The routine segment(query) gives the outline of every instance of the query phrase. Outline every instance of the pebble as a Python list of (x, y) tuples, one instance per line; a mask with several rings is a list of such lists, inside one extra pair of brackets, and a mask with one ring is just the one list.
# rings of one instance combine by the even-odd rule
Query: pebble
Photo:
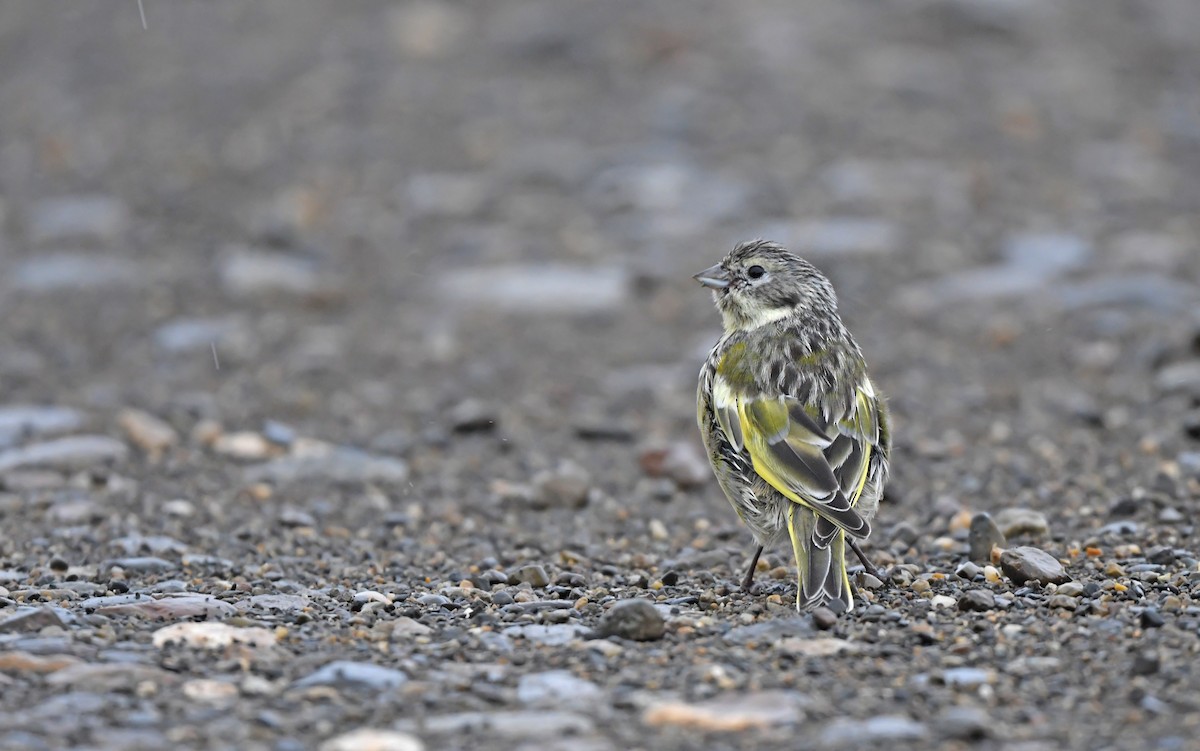
[(118, 423), (133, 444), (152, 457), (160, 456), (164, 451), (178, 443), (179, 435), (171, 425), (153, 415), (137, 409), (127, 408), (120, 412), (117, 419)]
[(1190, 360), (1169, 365), (1159, 370), (1155, 377), (1154, 384), (1158, 390), (1167, 393), (1183, 392), (1192, 395), (1200, 395), (1200, 360)]
[(81, 194), (42, 200), (35, 204), (30, 213), (28, 229), (30, 240), (36, 244), (67, 241), (82, 241), (111, 242), (122, 237), (126, 231), (129, 223), (129, 212), (124, 202), (113, 196), (98, 194), (87, 195)]
[(262, 459), (270, 455), (274, 448), (269, 440), (260, 434), (252, 431), (240, 431), (220, 434), (212, 444), (213, 451), (221, 455), (237, 459), (248, 460)]
[(374, 455), (357, 449), (345, 447), (334, 447), (323, 453), (281, 457), (262, 464), (253, 465), (244, 469), (243, 476), (249, 482), (267, 481), (283, 485), (318, 480), (339, 483), (404, 483), (410, 475), (407, 463), (397, 458)]
[(970, 741), (976, 741), (988, 738), (995, 734), (992, 720), (987, 711), (983, 708), (971, 706), (951, 706), (940, 713), (934, 721), (934, 728), (938, 735), (947, 739)]
[(77, 290), (108, 290), (135, 287), (145, 283), (152, 278), (145, 267), (123, 258), (107, 255), (57, 251), (43, 253), (17, 264), (11, 274), (11, 282), (16, 289), (36, 294), (41, 294)]
[(1020, 536), (1043, 537), (1050, 535), (1049, 525), (1045, 516), (1039, 512), (1024, 508), (1009, 508), (997, 512), (994, 519), (996, 525), (1006, 539)]
[(80, 411), (67, 407), (34, 405), (0, 405), (0, 447), (5, 447), (19, 440), (69, 432), (80, 429), (86, 420)]
[(234, 605), (209, 595), (185, 593), (181, 594), (168, 594), (159, 598), (138, 594), (125, 594), (91, 598), (82, 601), (77, 605), (80, 609), (104, 615), (130, 615), (159, 620), (176, 620), (201, 617), (213, 619), (233, 616), (237, 611)]
[(665, 524), (659, 519), (655, 518), (650, 520), (647, 525), (649, 533), (652, 539), (659, 541), (666, 541), (671, 537)]
[(391, 628), (390, 634), (392, 641), (402, 641), (418, 637), (427, 636), (433, 633), (433, 629), (429, 626), (408, 617), (400, 617), (395, 620)]
[(174, 570), (179, 566), (172, 562), (156, 556), (135, 556), (116, 559), (110, 559), (103, 562), (100, 566), (101, 571), (108, 571), (114, 568), (120, 568), (126, 571), (141, 573), (161, 573)]
[(390, 730), (359, 728), (327, 740), (319, 746), (319, 751), (425, 751), (425, 746), (419, 738), (411, 734)]
[(1166, 621), (1162, 614), (1156, 608), (1150, 607), (1146, 607), (1140, 612), (1139, 621), (1143, 628), (1159, 628), (1165, 625)]
[(447, 414), (451, 429), (458, 433), (464, 433), (490, 431), (495, 429), (499, 421), (499, 417), (495, 409), (490, 405), (478, 399), (467, 399), (457, 404), (449, 410)]
[(155, 345), (160, 349), (169, 353), (180, 353), (198, 350), (206, 350), (229, 339), (235, 333), (243, 330), (244, 326), (238, 319), (229, 317), (216, 318), (180, 318), (161, 325), (154, 331), (153, 338)]
[(832, 749), (855, 748), (871, 745), (891, 743), (901, 741), (922, 741), (930, 734), (927, 726), (908, 717), (897, 715), (883, 715), (861, 720), (846, 718), (839, 718), (830, 722), (819, 734), (819, 745), (824, 748)]
[(736, 626), (725, 633), (723, 639), (731, 644), (749, 646), (774, 644), (788, 638), (811, 638), (815, 633), (813, 619), (796, 616), (792, 614), (787, 617), (769, 620), (742, 626)]
[(973, 611), (983, 612), (994, 609), (996, 605), (994, 594), (989, 590), (978, 588), (966, 590), (959, 598), (957, 604), (959, 610), (968, 612)]
[(819, 607), (812, 611), (811, 616), (814, 626), (820, 630), (830, 630), (837, 624), (837, 615), (832, 609), (825, 607)]
[(292, 684), (294, 688), (305, 688), (324, 685), (357, 687), (381, 690), (395, 689), (408, 681), (407, 675), (402, 671), (373, 663), (339, 660), (329, 663), (305, 677), (297, 680)]
[(1069, 597), (1081, 597), (1084, 593), (1084, 585), (1075, 581), (1069, 581), (1058, 585), (1056, 592), (1057, 594)]
[(642, 722), (650, 727), (673, 726), (711, 732), (744, 732), (766, 727), (798, 724), (803, 718), (805, 708), (811, 704), (811, 699), (798, 692), (778, 690), (728, 693), (705, 701), (694, 703), (671, 701), (651, 703), (643, 712)]
[(0, 451), (0, 472), (29, 467), (51, 468), (65, 471), (83, 469), (124, 460), (129, 452), (125, 444), (110, 437), (101, 435), (78, 435), (54, 439), (17, 448)]
[(622, 266), (575, 266), (558, 263), (540, 263), (535, 265), (517, 265), (457, 268), (454, 274), (441, 276), (439, 284), (441, 300), (455, 306), (480, 308), (491, 313), (548, 314), (592, 314), (619, 309), (629, 297), (631, 288), (629, 272)]
[(955, 575), (960, 578), (970, 581), (983, 574), (983, 569), (975, 563), (971, 561), (966, 561), (959, 565), (955, 571)]
[(934, 608), (950, 608), (954, 607), (959, 603), (953, 597), (942, 594), (938, 594), (930, 598), (930, 602)]
[(35, 632), (51, 626), (65, 628), (74, 620), (70, 613), (60, 608), (50, 606), (18, 608), (17, 612), (0, 620), (0, 634), (11, 633), (22, 633)]
[(185, 682), (181, 688), (182, 694), (189, 700), (202, 704), (219, 705), (227, 705), (238, 696), (238, 687), (231, 682), (212, 679), (193, 679)]
[(543, 567), (535, 564), (531, 564), (519, 568), (512, 572), (509, 580), (519, 582), (526, 582), (536, 588), (547, 587), (550, 583), (550, 579), (547, 573)]
[(517, 700), (522, 704), (529, 706), (559, 706), (570, 705), (593, 706), (604, 698), (604, 691), (593, 682), (579, 678), (567, 670), (553, 670), (544, 672), (528, 674), (521, 677), (517, 686)]
[(945, 669), (940, 676), (941, 683), (949, 687), (966, 690), (973, 690), (987, 684), (995, 682), (995, 674), (988, 670), (972, 667), (958, 667)]
[(544, 739), (553, 740), (566, 737), (578, 742), (580, 736), (585, 736), (595, 732), (595, 723), (591, 718), (578, 712), (537, 710), (525, 710), (489, 712), (462, 712), (428, 716), (419, 721), (409, 720), (397, 722), (395, 726), (397, 730), (419, 732), (425, 735), (461, 737), (469, 733), (485, 734), (488, 739)]
[(999, 527), (988, 513), (979, 513), (972, 518), (969, 530), (969, 555), (971, 560), (977, 563), (990, 563), (993, 547), (1004, 548), (1007, 544), (1007, 540)]
[(596, 630), (599, 636), (615, 636), (636, 641), (650, 641), (662, 638), (665, 632), (665, 623), (662, 615), (651, 601), (643, 599), (620, 600), (605, 612)]
[(45, 675), (81, 663), (80, 659), (66, 654), (58, 654), (42, 656), (31, 654), (27, 652), (12, 650), (14, 651), (0, 651), (0, 673), (17, 673)]
[(309, 299), (320, 299), (334, 294), (333, 283), (319, 273), (314, 263), (306, 259), (278, 252), (262, 250), (243, 246), (230, 246), (223, 251), (218, 266), (218, 273), (224, 290), (235, 297), (256, 298), (273, 295), (291, 296)]
[(521, 624), (504, 629), (503, 633), (511, 638), (519, 638), (546, 646), (563, 646), (583, 638), (590, 633), (587, 628), (577, 623), (566, 623), (562, 624)]
[(591, 485), (591, 478), (589, 473), (579, 465), (569, 460), (562, 460), (555, 469), (539, 472), (532, 480), (535, 493), (535, 506), (541, 508), (565, 507), (570, 508), (581, 508), (587, 504)]
[(700, 487), (712, 481), (712, 470), (707, 461), (692, 442), (677, 442), (665, 448), (647, 450), (642, 453), (639, 460), (644, 471), (652, 477), (665, 477), (671, 479), (681, 488), (687, 489)]
[(172, 645), (181, 645), (197, 649), (214, 650), (224, 649), (236, 644), (253, 648), (260, 648), (275, 645), (277, 637), (273, 630), (259, 627), (238, 627), (216, 622), (184, 622), (169, 625), (155, 631), (152, 636), (152, 644), (160, 649)]
[(1035, 581), (1044, 585), (1051, 583), (1059, 584), (1070, 580), (1069, 576), (1057, 559), (1040, 549), (1027, 546), (1006, 549), (1001, 555), (1000, 562), (1003, 573), (1019, 586), (1028, 581)]

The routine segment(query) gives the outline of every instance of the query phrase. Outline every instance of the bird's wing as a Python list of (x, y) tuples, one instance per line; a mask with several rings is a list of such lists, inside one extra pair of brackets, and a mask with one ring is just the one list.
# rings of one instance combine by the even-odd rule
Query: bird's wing
[(751, 395), (734, 388), (718, 373), (714, 378), (713, 402), (719, 423), (733, 445), (749, 452), (756, 472), (784, 496), (815, 511), (822, 518), (813, 535), (818, 544), (827, 543), (840, 528), (856, 538), (870, 535), (870, 524), (853, 509), (865, 484), (870, 454), (879, 439), (879, 423), (876, 399), (870, 381), (864, 377), (850, 402), (831, 416), (790, 396)]

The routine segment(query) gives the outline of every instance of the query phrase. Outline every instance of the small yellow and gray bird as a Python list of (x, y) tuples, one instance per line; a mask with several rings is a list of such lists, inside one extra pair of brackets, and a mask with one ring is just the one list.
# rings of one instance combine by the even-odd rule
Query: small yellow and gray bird
[(698, 422), (718, 483), (759, 544), (742, 585), (749, 590), (762, 549), (790, 537), (798, 573), (797, 609), (805, 613), (823, 606), (840, 613), (853, 608), (853, 599), (845, 561), (847, 545), (857, 554), (868, 571), (875, 572), (857, 542), (868, 537), (888, 473), (889, 431), (887, 406), (869, 378), (861, 351), (839, 317), (835, 292), (829, 280), (811, 264), (772, 242), (760, 240), (738, 244), (722, 262), (694, 276), (703, 285), (711, 289), (725, 329), (701, 370), (698, 391)]

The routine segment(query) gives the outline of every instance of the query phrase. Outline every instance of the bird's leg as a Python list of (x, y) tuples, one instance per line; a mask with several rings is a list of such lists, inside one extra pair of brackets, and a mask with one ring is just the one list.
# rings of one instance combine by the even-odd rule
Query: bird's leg
[(868, 558), (859, 545), (857, 540), (848, 538), (848, 542), (851, 549), (859, 559), (863, 565), (866, 572), (883, 582), (884, 580), (881, 574)]
[(754, 553), (748, 569), (741, 585), (742, 590), (749, 592), (753, 584), (754, 576), (759, 559), (764, 550), (764, 546), (759, 545)]

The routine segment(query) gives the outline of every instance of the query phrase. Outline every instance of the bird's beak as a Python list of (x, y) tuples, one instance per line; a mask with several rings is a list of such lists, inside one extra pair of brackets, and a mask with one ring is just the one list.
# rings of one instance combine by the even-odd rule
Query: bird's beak
[(723, 289), (729, 286), (730, 280), (728, 272), (719, 263), (693, 276), (699, 283), (706, 287), (717, 289)]

